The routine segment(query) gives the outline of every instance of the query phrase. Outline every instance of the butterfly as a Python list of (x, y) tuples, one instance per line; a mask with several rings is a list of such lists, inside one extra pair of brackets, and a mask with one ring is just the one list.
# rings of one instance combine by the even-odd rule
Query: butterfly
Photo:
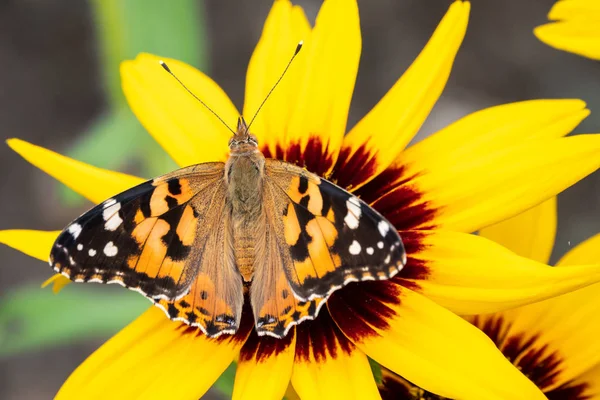
[(229, 142), (230, 154), (226, 163), (212, 162), (186, 167), (138, 185), (103, 202), (76, 219), (61, 232), (53, 246), (49, 261), (54, 270), (76, 282), (115, 283), (139, 292), (150, 299), (171, 318), (199, 328), (210, 337), (235, 333), (239, 327), (244, 301), (249, 298), (257, 334), (283, 338), (291, 327), (307, 319), (314, 319), (330, 294), (351, 282), (388, 279), (398, 273), (406, 263), (406, 256), (401, 238), (396, 230), (386, 219), (360, 199), (332, 183), (293, 164), (264, 157), (259, 149), (257, 137), (249, 133), (244, 119), (240, 117), (237, 128)]

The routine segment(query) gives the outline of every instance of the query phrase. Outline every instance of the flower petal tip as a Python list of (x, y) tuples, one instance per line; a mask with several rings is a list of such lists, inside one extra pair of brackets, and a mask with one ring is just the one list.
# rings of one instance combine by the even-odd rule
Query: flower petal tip
[(471, 4), (470, 1), (457, 0), (451, 5), (450, 9), (460, 9), (463, 13), (468, 14), (470, 11)]
[(6, 144), (14, 151), (20, 154), (20, 149), (26, 145), (30, 145), (29, 143), (17, 138), (8, 138), (10, 139), (6, 139)]
[(50, 250), (60, 231), (48, 231), (26, 230), (13, 229), (11, 230), (0, 230), (0, 242), (25, 254), (43, 261), (47, 261)]
[(41, 288), (44, 288), (52, 284), (52, 290), (54, 294), (58, 294), (64, 287), (72, 282), (67, 278), (64, 276), (60, 274), (55, 274), (41, 284)]

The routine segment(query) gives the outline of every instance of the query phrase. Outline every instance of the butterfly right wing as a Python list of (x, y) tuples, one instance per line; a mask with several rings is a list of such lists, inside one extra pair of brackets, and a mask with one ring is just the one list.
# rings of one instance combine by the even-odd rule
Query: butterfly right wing
[(50, 256), (50, 265), (58, 272), (76, 282), (116, 283), (141, 293), (150, 298), (161, 297), (173, 299), (187, 293), (195, 275), (195, 266), (191, 261), (197, 244), (205, 239), (207, 231), (202, 228), (208, 218), (210, 204), (192, 203), (193, 198), (212, 198), (222, 184), (224, 171), (224, 163), (205, 163), (181, 169), (138, 185), (103, 202), (82, 215), (65, 228), (54, 243)]
[(223, 163), (205, 163), (184, 168), (146, 182), (117, 195), (93, 208), (72, 222), (58, 237), (51, 251), (50, 264), (56, 271), (76, 282), (116, 283), (143, 294), (165, 310), (169, 317), (197, 325), (216, 334), (220, 331), (232, 330), (239, 322), (242, 304), (243, 288), (233, 261), (233, 253), (228, 232), (226, 194)]

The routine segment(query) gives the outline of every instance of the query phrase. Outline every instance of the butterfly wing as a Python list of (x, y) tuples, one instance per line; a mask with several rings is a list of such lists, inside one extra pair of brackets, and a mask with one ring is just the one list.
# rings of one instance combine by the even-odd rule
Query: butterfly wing
[(270, 223), (281, 216), (277, 211), (278, 203), (287, 199), (281, 196), (282, 192), (267, 183), (263, 197), (263, 219), (258, 226), (259, 231), (256, 237), (263, 238), (255, 243), (255, 260), (254, 271), (250, 291), (250, 299), (255, 319), (255, 328), (260, 336), (265, 334), (279, 338), (284, 337), (291, 327), (307, 319), (312, 319), (317, 314), (319, 309), (325, 302), (320, 298), (312, 300), (298, 299), (293, 290), (282, 266), (291, 265), (293, 261), (287, 244), (283, 240), (278, 240), (284, 233), (283, 224)]
[(229, 228), (223, 163), (205, 163), (181, 169), (139, 185), (103, 202), (72, 222), (58, 237), (51, 251), (50, 264), (56, 271), (77, 282), (116, 283), (141, 293), (150, 298), (172, 318), (200, 327), (213, 336), (223, 332), (235, 332), (239, 324), (243, 302), (243, 285), (235, 266)]
[[(225, 185), (221, 185), (220, 189), (214, 195), (212, 201), (214, 205), (207, 216), (205, 229), (208, 233), (206, 240), (195, 249), (192, 258), (199, 271), (191, 286), (190, 292), (181, 298), (175, 300), (163, 299), (155, 299), (155, 304), (164, 310), (170, 319), (182, 321), (192, 326), (200, 327), (205, 334), (211, 337), (216, 337), (224, 333), (234, 334), (239, 327), (243, 304), (244, 289), (241, 276), (236, 267), (232, 241), (233, 235), (231, 229), (232, 225), (229, 221), (230, 215), (226, 201)], [(199, 198), (192, 201), (193, 205), (202, 200)]]
[[(294, 165), (280, 161), (268, 159), (265, 165), (264, 203), (266, 212), (267, 237), (265, 262), (256, 266), (251, 291), (251, 299), (259, 333), (278, 336), (302, 319), (314, 318), (325, 299), (336, 290), (351, 282), (369, 280), (388, 279), (402, 269), (406, 262), (406, 256), (401, 239), (394, 227), (382, 216), (358, 198), (332, 183)], [(309, 305), (303, 314), (294, 314), (294, 306)], [(285, 297), (286, 292), (293, 296)]]

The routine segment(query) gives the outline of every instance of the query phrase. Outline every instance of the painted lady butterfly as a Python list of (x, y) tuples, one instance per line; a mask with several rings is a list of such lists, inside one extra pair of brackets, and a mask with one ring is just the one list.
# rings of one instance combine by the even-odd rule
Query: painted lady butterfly
[(141, 293), (165, 311), (169, 318), (200, 327), (209, 337), (235, 333), (239, 326), (245, 294), (249, 294), (257, 333), (282, 338), (293, 325), (315, 317), (330, 294), (351, 282), (391, 278), (406, 264), (406, 256), (401, 239), (392, 225), (364, 202), (332, 183), (292, 164), (264, 157), (259, 149), (256, 137), (250, 134), (244, 120), (240, 117), (236, 133), (229, 141), (230, 153), (228, 161), (199, 164), (181, 169), (141, 184), (101, 203), (72, 222), (58, 237), (51, 251), (50, 264), (56, 271), (76, 282), (116, 283)]

